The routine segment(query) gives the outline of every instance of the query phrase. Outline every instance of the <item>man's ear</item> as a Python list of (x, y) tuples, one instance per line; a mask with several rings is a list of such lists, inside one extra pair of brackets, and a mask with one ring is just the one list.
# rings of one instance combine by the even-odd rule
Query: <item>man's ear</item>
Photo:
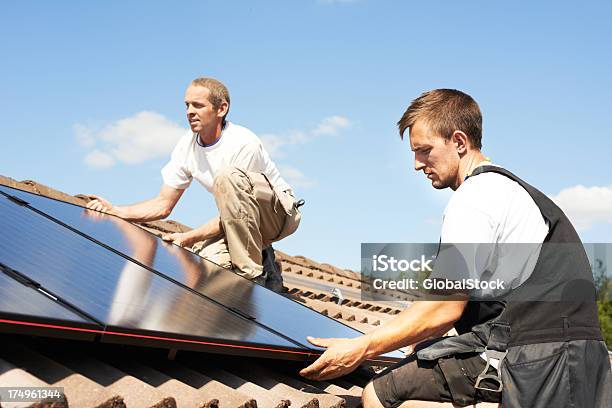
[(228, 103), (227, 102), (223, 102), (219, 108), (217, 112), (217, 116), (220, 117), (222, 117), (226, 115), (228, 111), (229, 107)]
[(451, 139), (455, 146), (458, 154), (462, 155), (466, 153), (468, 149), (469, 141), (469, 140), (467, 136), (464, 132), (457, 130), (453, 132)]

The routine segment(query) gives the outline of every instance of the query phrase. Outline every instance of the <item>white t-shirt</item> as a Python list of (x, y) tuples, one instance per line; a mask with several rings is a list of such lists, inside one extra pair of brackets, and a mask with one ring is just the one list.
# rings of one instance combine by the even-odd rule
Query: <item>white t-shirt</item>
[[(541, 244), (539, 245), (475, 245), (459, 246), (463, 256), (471, 270), (471, 278), (484, 279), (492, 281), (499, 277), (513, 289), (524, 282), (532, 273), (540, 253), (541, 245), (548, 234), (549, 228), (539, 209), (527, 191), (514, 181), (503, 175), (492, 172), (486, 172), (469, 178), (460, 185), (451, 198), (445, 210), (441, 235), (441, 243), (464, 244), (484, 243), (489, 244)], [(487, 291), (479, 291), (477, 296), (485, 296)], [(498, 368), (498, 362), (494, 358), (492, 362), (494, 367)], [(483, 352), (480, 356), (487, 360)], [(488, 293), (500, 293), (492, 291)]]
[(452, 196), (445, 210), (440, 241), (444, 243), (542, 243), (548, 232), (548, 227), (539, 209), (527, 191), (517, 183), (504, 175), (492, 172), (487, 172), (469, 178), (461, 184)]
[(261, 141), (253, 132), (246, 128), (232, 123), (228, 121), (220, 137), (213, 145), (203, 146), (199, 140), (199, 135), (190, 131), (180, 139), (173, 151), (170, 160), (161, 171), (164, 183), (169, 186), (178, 189), (186, 189), (194, 178), (212, 193), (214, 178), (219, 171), (228, 167), (238, 167), (252, 172), (263, 173), (274, 187), (278, 187), (280, 191), (290, 190), (291, 188), (281, 176), (276, 166), (265, 150)]
[(454, 280), (460, 280), (466, 278), (492, 282), (498, 279), (503, 282), (503, 288), (492, 288), (476, 289), (471, 292), (472, 298), (478, 300), (504, 295), (508, 291), (517, 287), (528, 279), (536, 264), (542, 244), (548, 232), (548, 226), (539, 209), (528, 193), (518, 183), (503, 175), (491, 171), (469, 178), (461, 184), (452, 196), (445, 210), (440, 241), (442, 245), (435, 264), (439, 266), (434, 276)]

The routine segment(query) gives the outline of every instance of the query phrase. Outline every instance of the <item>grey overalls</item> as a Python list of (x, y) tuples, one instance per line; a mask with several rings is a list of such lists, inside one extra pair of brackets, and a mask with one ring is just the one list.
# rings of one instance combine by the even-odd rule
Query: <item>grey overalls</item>
[[(417, 357), (421, 360), (434, 360), (460, 353), (485, 352), (488, 358), (487, 366), (476, 382), (476, 387), (483, 387), (482, 380), (497, 381), (497, 391), (502, 392), (502, 408), (527, 407), (612, 407), (612, 391), (609, 356), (600, 331), (592, 272), (583, 246), (575, 230), (566, 216), (549, 198), (505, 169), (494, 166), (481, 166), (470, 177), (487, 172), (495, 172), (514, 180), (530, 194), (550, 227), (532, 275), (520, 286), (498, 301), (469, 302), (455, 326), (460, 335), (446, 338), (418, 352)], [(491, 358), (499, 360), (498, 376), (486, 375)]]

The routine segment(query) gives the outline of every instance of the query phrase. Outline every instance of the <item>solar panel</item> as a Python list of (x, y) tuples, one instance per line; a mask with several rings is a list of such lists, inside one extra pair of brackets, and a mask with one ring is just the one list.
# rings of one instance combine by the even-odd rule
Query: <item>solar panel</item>
[[(208, 297), (275, 332), (280, 333), (307, 348), (321, 350), (306, 341), (306, 336), (345, 338), (357, 337), (359, 332), (335, 320), (320, 314), (299, 303), (279, 295), (236, 274), (175, 245), (169, 244), (138, 227), (121, 219), (85, 209), (81, 207), (14, 189), (0, 186), (0, 190), (26, 202), (30, 206), (121, 254), (183, 286), (200, 293)], [(393, 352), (383, 356), (392, 360), (403, 358), (403, 353)]]
[(0, 193), (0, 262), (29, 279), (38, 282), (43, 290), (53, 294), (61, 301), (71, 304), (84, 315), (103, 326), (103, 338), (109, 341), (145, 340), (152, 344), (171, 342), (180, 343), (176, 348), (236, 347), (241, 346), (250, 354), (288, 351), (301, 359), (307, 354), (295, 343), (272, 332), (254, 322), (164, 278), (25, 207), (16, 204)]
[[(87, 329), (98, 330), (101, 326), (71, 310), (69, 306), (63, 306), (54, 299), (53, 295), (40, 290), (29, 281), (0, 263), (0, 326), (3, 331), (47, 335), (53, 335), (70, 338), (91, 339), (96, 335)], [(62, 330), (66, 327), (75, 327), (82, 330), (73, 331)]]

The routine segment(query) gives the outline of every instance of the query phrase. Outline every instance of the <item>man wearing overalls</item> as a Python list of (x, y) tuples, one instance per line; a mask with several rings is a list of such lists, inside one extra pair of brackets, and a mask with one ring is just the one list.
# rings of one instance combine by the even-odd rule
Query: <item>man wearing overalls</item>
[[(328, 339), (308, 338), (311, 343), (328, 348), (319, 359), (300, 373), (305, 377), (322, 380), (338, 377), (352, 371), (364, 360), (401, 347), (415, 346), (415, 352), (403, 361), (377, 375), (364, 389), (362, 400), (365, 408), (478, 406), (531, 407), (595, 407), (612, 406), (610, 398), (610, 366), (608, 353), (600, 332), (591, 271), (585, 251), (572, 225), (560, 209), (543, 194), (508, 171), (491, 163), (481, 152), (482, 118), (478, 105), (469, 95), (453, 89), (437, 89), (423, 94), (412, 103), (398, 123), (401, 137), (408, 128), (416, 171), (423, 171), (435, 189), (451, 188), (455, 191), (444, 213), (440, 247), (472, 243), (482, 243), (494, 247), (514, 248), (522, 245), (528, 249), (509, 263), (495, 256), (495, 268), (490, 264), (483, 268), (490, 275), (510, 264), (513, 275), (504, 279), (513, 286), (503, 297), (488, 301), (446, 300), (416, 302), (392, 320), (370, 333), (354, 339)], [(427, 340), (448, 332), (454, 326), (459, 335)]]
[(226, 120), (230, 105), (229, 93), (224, 84), (213, 78), (195, 78), (185, 92), (185, 110), (190, 129), (178, 142), (167, 165), (161, 171), (164, 183), (157, 197), (138, 204), (127, 206), (114, 206), (102, 197), (92, 196), (87, 208), (109, 213), (131, 221), (151, 221), (167, 217), (194, 178), (214, 196), (219, 213), (203, 225), (188, 232), (168, 234), (162, 238), (184, 247), (191, 247), (203, 257), (223, 267), (233, 267), (237, 273), (260, 284), (266, 284), (264, 269), (265, 257), (274, 259), (270, 244), (292, 234), (298, 227), (301, 216), (291, 188), (283, 178), (258, 137), (248, 129)]

